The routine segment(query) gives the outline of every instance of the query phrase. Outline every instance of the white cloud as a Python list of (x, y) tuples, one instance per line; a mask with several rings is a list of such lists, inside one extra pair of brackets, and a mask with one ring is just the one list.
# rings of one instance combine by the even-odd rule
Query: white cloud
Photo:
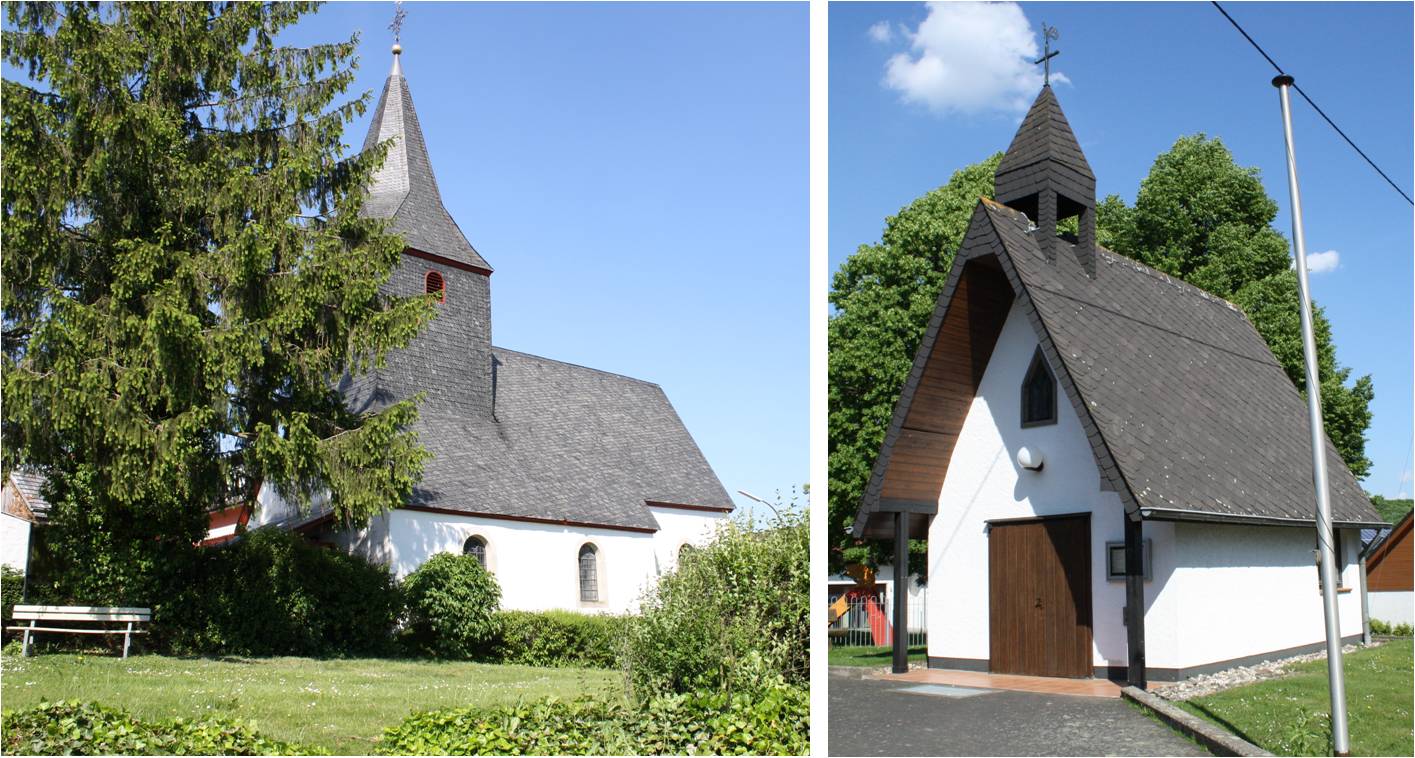
[(885, 21), (879, 21), (871, 26), (868, 30), (869, 37), (876, 42), (883, 43), (889, 43), (893, 38), (893, 31), (889, 23)]
[[(909, 51), (897, 53), (887, 62), (884, 85), (899, 92), (904, 101), (923, 105), (939, 113), (979, 114), (992, 112), (1017, 113), (1025, 111), (1043, 84), (1042, 68), (1032, 62), (1041, 54), (1036, 30), (1016, 3), (937, 2), (928, 4), (928, 14), (916, 30), (902, 29), (900, 35), (909, 40)], [(1063, 74), (1053, 71), (1054, 82), (1070, 82)]]
[(1329, 250), (1327, 251), (1314, 253), (1307, 255), (1307, 264), (1309, 273), (1316, 274), (1329, 272), (1337, 269), (1339, 265), (1339, 253), (1335, 250)]

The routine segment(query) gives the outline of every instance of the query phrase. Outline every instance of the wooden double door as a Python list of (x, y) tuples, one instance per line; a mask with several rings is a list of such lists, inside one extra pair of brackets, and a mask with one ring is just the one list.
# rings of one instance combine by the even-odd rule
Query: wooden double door
[(1086, 678), (1092, 677), (1092, 618), (1089, 513), (1066, 516), (991, 522), (989, 531), (990, 671), (997, 673)]

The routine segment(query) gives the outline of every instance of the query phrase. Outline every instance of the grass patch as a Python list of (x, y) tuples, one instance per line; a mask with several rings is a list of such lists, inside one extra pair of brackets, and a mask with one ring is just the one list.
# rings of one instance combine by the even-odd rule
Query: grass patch
[(550, 695), (569, 698), (581, 694), (622, 697), (622, 676), (615, 671), (383, 659), (235, 658), (180, 658), (157, 656), (116, 657), (54, 654), (25, 658), (8, 654), (2, 656), (4, 709), (17, 710), (35, 706), (43, 699), (92, 701), (124, 709), (142, 720), (160, 720), (222, 715), (254, 722), (261, 734), (284, 741), (321, 746), (337, 754), (369, 754), (384, 728), (397, 725), (414, 710), (505, 705)]
[[(1329, 698), (1325, 659), (1293, 665), (1285, 677), (1244, 686), (1178, 703), (1185, 710), (1208, 720), (1277, 755), (1330, 755)], [(1351, 755), (1370, 756), (1415, 754), (1415, 741), (1412, 737), (1412, 698), (1412, 640), (1396, 640), (1375, 648), (1359, 650), (1344, 657)]]
[[(892, 648), (887, 646), (832, 646), (829, 649), (828, 660), (829, 666), (891, 666), (893, 659)], [(913, 646), (909, 648), (909, 662), (927, 662), (926, 646)]]

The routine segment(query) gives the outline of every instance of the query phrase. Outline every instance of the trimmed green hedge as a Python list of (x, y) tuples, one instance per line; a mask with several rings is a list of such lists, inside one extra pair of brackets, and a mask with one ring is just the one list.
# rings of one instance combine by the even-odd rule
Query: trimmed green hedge
[(372, 564), (360, 557), (312, 545), (297, 534), (277, 529), (258, 529), (229, 546), (204, 549), (171, 585), (173, 592), (154, 602), (150, 646), (155, 651), (204, 654), (330, 656), (386, 655), (395, 651), (393, 632), (403, 608), (400, 590), (385, 566)]
[(627, 618), (620, 616), (583, 614), (569, 611), (554, 610), (545, 612), (507, 611), (500, 612), (500, 632), (492, 651), (492, 659), (500, 663), (554, 667), (583, 666), (614, 669), (618, 662), (618, 655), (626, 630)]
[(308, 747), (274, 740), (261, 735), (250, 725), (235, 719), (216, 717), (148, 722), (139, 721), (122, 710), (92, 703), (69, 702), (44, 702), (32, 709), (4, 713), (1, 743), (4, 754), (47, 755), (314, 755), (323, 754)]
[(500, 617), (498, 613), (501, 591), (497, 581), (474, 556), (440, 553), (433, 556), (405, 578), (402, 584), (408, 612), (408, 642), (413, 650), (437, 658), (470, 659), (481, 657), (495, 643), (499, 630)]
[(377, 749), (384, 754), (429, 755), (662, 755), (707, 754), (803, 755), (809, 752), (809, 694), (805, 687), (779, 686), (748, 694), (702, 693), (662, 696), (639, 706), (588, 698), (566, 701), (553, 698), (483, 710), (466, 708), (414, 713), (399, 726), (387, 729)]
[[(3, 601), (3, 612), (0, 616), (0, 627), (7, 628), (13, 624), (13, 606), (21, 601), (24, 588), (24, 573), (7, 565), (2, 565), (0, 569), (0, 601)], [(0, 639), (6, 639), (19, 634), (6, 631), (0, 634)]]

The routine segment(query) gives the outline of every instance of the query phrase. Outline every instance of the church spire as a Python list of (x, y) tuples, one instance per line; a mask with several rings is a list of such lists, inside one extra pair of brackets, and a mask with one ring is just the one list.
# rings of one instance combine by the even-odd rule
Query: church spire
[[(409, 88), (401, 67), (402, 45), (396, 42), (392, 48), (393, 60), (362, 149), (367, 150), (382, 142), (392, 140), (382, 165), (372, 176), (363, 211), (366, 216), (390, 219), (392, 229), (402, 235), (408, 247), (421, 252), (443, 257), (490, 273), (491, 268), (467, 240), (443, 204)], [(394, 27), (401, 27), (401, 17), (395, 16)]]
[(1057, 248), (1056, 227), (1058, 221), (1079, 215), (1078, 241), (1074, 248), (1075, 257), (1091, 277), (1095, 276), (1095, 178), (1051, 87), (1047, 83), (1036, 98), (996, 171), (995, 197), (998, 202), (1021, 211), (1036, 223), (1041, 247), (1049, 260), (1055, 260)]

